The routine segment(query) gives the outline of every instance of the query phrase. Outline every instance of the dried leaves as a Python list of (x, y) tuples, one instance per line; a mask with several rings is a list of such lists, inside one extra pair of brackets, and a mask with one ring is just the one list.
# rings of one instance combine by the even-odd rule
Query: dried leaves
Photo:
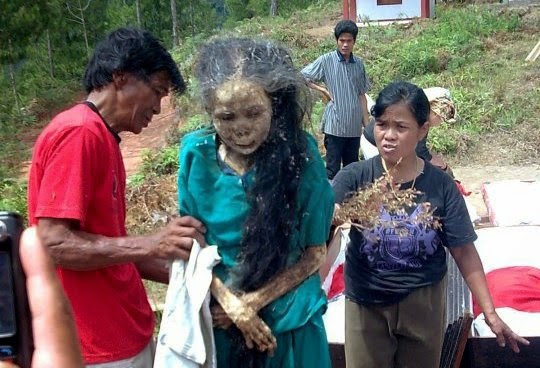
[[(441, 229), (441, 222), (432, 214), (436, 208), (432, 208), (429, 202), (419, 204), (414, 201), (421, 193), (413, 187), (406, 189), (400, 189), (398, 184), (392, 184), (392, 177), (387, 173), (366, 187), (360, 189), (337, 209), (333, 218), (339, 223), (349, 222), (360, 229), (367, 230), (377, 227), (395, 228), (399, 234), (404, 236), (408, 234), (408, 225), (415, 224), (426, 228)], [(412, 216), (408, 210), (417, 208)], [(385, 212), (391, 216), (382, 216)]]
[(131, 234), (144, 234), (155, 231), (163, 226), (169, 221), (171, 217), (178, 214), (177, 198), (177, 190), (176, 175), (172, 174), (147, 178), (143, 184), (138, 186), (132, 185), (128, 186), (126, 190), (127, 213), (126, 220), (127, 231)]

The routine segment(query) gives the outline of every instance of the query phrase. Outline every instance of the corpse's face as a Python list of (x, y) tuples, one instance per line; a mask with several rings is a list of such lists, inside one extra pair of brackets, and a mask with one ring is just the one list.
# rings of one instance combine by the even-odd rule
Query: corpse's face
[(222, 142), (228, 149), (238, 155), (247, 157), (254, 153), (267, 139), (271, 126), (272, 108), (270, 98), (261, 86), (253, 82), (243, 79), (236, 79), (226, 82), (216, 90), (211, 112), (215, 129)]

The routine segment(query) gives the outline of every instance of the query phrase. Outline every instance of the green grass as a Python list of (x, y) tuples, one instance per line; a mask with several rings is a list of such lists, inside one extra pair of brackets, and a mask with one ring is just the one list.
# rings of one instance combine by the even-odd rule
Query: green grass
[[(434, 86), (443, 86), (451, 90), (458, 112), (457, 122), (452, 125), (444, 124), (430, 132), (428, 144), (436, 151), (445, 154), (464, 152), (479, 141), (484, 133), (502, 130), (510, 130), (524, 122), (534, 123), (538, 113), (531, 101), (540, 101), (540, 92), (533, 82), (539, 78), (539, 73), (533, 64), (522, 62), (536, 35), (521, 31), (521, 22), (519, 13), (506, 8), (482, 5), (444, 6), (438, 5), (434, 19), (416, 21), (409, 24), (396, 24), (385, 26), (370, 26), (360, 29), (356, 44), (355, 53), (364, 59), (373, 87), (370, 93), (373, 98), (388, 83), (394, 80), (409, 80), (423, 87)], [(324, 40), (316, 40), (300, 30), (311, 28), (325, 23), (324, 16), (340, 14), (339, 3), (323, 2), (294, 13), (289, 19), (281, 17), (272, 18), (258, 17), (245, 21), (234, 23), (233, 28), (223, 30), (220, 36), (251, 35), (272, 39), (284, 44), (290, 49), (297, 66), (301, 68), (322, 54), (335, 49), (335, 41), (330, 33)], [(204, 126), (209, 120), (200, 105), (197, 85), (191, 76), (187, 73), (188, 93), (178, 100), (180, 110), (189, 112), (185, 117), (186, 122), (174, 137), (174, 144), (185, 133)], [(188, 39), (173, 54), (184, 70), (193, 70), (197, 46), (205, 40), (201, 35), (193, 39)], [(162, 173), (176, 169), (172, 154), (166, 148), (164, 152), (147, 156), (142, 171)], [(324, 106), (316, 94), (316, 98), (307, 128), (312, 134), (318, 130)]]
[[(484, 134), (494, 132), (510, 132), (518, 129), (521, 124), (540, 127), (538, 104), (533, 101), (540, 101), (540, 72), (537, 63), (527, 63), (523, 59), (537, 41), (540, 25), (529, 22), (528, 29), (524, 28), (522, 21), (523, 14), (506, 7), (493, 5), (450, 5), (437, 4), (435, 19), (419, 20), (406, 25), (370, 26), (360, 29), (356, 44), (355, 53), (363, 58), (373, 85), (370, 95), (374, 97), (389, 82), (398, 79), (409, 80), (423, 87), (442, 86), (450, 89), (457, 106), (458, 118), (456, 123), (432, 129), (428, 142), (433, 149), (443, 154), (462, 153), (481, 141)], [(322, 39), (312, 36), (304, 30), (325, 26), (331, 27), (327, 20), (340, 18), (341, 1), (318, 1), (288, 17), (258, 17), (232, 24), (232, 28), (220, 30), (220, 35), (253, 35), (272, 39), (285, 44), (290, 50), (299, 69), (320, 55), (335, 48), (335, 42), (331, 34)], [(168, 139), (170, 146), (159, 152), (146, 152), (140, 172), (130, 178), (131, 185), (142, 185), (149, 177), (174, 173), (177, 169), (177, 150), (180, 137), (186, 133), (209, 123), (209, 119), (199, 103), (198, 88), (192, 76), (192, 72), (198, 47), (211, 36), (201, 33), (195, 37), (184, 39), (180, 47), (173, 50), (173, 56), (179, 65), (188, 85), (188, 92), (176, 101), (186, 123)], [(0, 134), (2, 145), (0, 152), (0, 205), (7, 209), (25, 211), (25, 187), (16, 180), (21, 160), (29, 157), (29, 150), (16, 137), (20, 130), (32, 125), (37, 115), (58, 110), (53, 101), (65, 101), (73, 94), (62, 96), (62, 89), (54, 89), (49, 99), (44, 98), (37, 103), (41, 110), (21, 119), (17, 126), (2, 126)], [(317, 95), (308, 129), (312, 132), (317, 132), (324, 106)], [(20, 86), (27, 89), (32, 86)]]
[[(372, 98), (388, 83), (394, 80), (409, 80), (423, 87), (434, 86), (443, 86), (451, 90), (458, 109), (459, 117), (454, 125), (443, 125), (430, 133), (429, 143), (435, 151), (448, 154), (466, 150), (481, 139), (482, 133), (512, 128), (538, 114), (530, 102), (540, 100), (539, 88), (524, 88), (523, 85), (534, 86), (533, 80), (538, 79), (538, 73), (534, 69), (534, 65), (523, 62), (524, 55), (536, 41), (534, 34), (522, 32), (520, 16), (516, 11), (494, 6), (481, 5), (443, 6), (438, 5), (435, 19), (417, 21), (407, 25), (371, 26), (360, 29), (355, 50), (364, 60), (373, 85), (371, 93)], [(296, 64), (299, 68), (314, 60), (318, 56), (335, 48), (335, 42), (331, 34), (320, 42), (300, 31), (324, 23), (324, 15), (339, 14), (340, 4), (335, 2), (319, 4), (295, 13), (289, 18), (254, 18), (248, 21), (235, 23), (235, 28), (222, 31), (222, 35), (255, 35), (272, 39), (285, 44), (291, 51)], [(203, 113), (201, 109), (193, 108), (193, 97), (197, 98), (197, 87), (190, 78), (189, 89), (190, 105), (185, 105), (184, 111), (194, 110), (196, 119)], [(317, 100), (312, 112), (310, 130), (317, 129), (322, 115), (323, 104)], [(192, 69), (193, 58), (191, 53), (184, 64), (186, 69)]]

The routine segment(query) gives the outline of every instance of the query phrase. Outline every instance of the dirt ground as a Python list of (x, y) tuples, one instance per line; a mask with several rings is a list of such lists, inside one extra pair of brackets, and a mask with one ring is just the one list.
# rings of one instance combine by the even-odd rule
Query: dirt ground
[(454, 173), (456, 178), (461, 181), (466, 190), (473, 192), (467, 198), (475, 207), (479, 217), (487, 217), (487, 209), (483, 199), (481, 189), (483, 183), (499, 181), (514, 180), (522, 180), (527, 181), (531, 180), (540, 181), (540, 165), (528, 165), (524, 166), (516, 165), (509, 166), (501, 165), (474, 165), (470, 166), (457, 166), (453, 168)]

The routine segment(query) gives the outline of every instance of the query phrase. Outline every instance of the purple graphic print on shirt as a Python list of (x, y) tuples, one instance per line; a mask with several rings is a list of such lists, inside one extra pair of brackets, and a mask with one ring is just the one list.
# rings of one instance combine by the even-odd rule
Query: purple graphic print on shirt
[(384, 210), (380, 213), (382, 224), (370, 230), (364, 230), (364, 243), (362, 247), (362, 251), (366, 256), (371, 267), (380, 271), (399, 270), (410, 268), (418, 268), (422, 267), (427, 257), (434, 254), (437, 248), (443, 245), (437, 233), (430, 224), (425, 224), (415, 220), (420, 212), (424, 211), (424, 207), (420, 204), (410, 215), (406, 214), (391, 214)]

